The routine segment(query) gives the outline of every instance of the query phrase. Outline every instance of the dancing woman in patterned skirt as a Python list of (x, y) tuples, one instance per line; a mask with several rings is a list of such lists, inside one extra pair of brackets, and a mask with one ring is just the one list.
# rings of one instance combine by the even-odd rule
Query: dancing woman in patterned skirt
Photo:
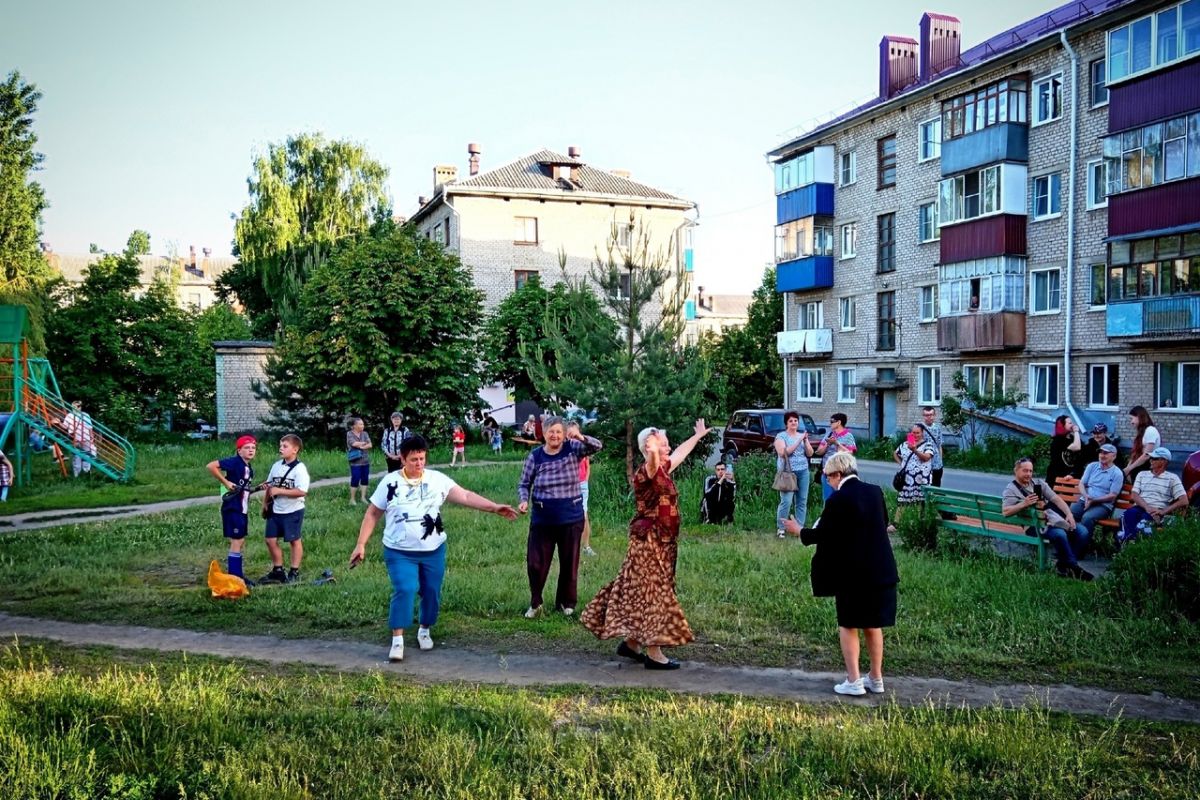
[(661, 647), (682, 645), (694, 639), (675, 594), (675, 567), (680, 521), (677, 490), (669, 475), (709, 432), (702, 418), (695, 422), (694, 434), (672, 453), (666, 432), (655, 428), (644, 429), (638, 436), (639, 448), (647, 460), (632, 478), (637, 511), (630, 525), (629, 549), (617, 577), (600, 590), (581, 615), (581, 621), (598, 639), (623, 638), (616, 654), (641, 663), (648, 669), (670, 670), (679, 668), (679, 662), (664, 656)]

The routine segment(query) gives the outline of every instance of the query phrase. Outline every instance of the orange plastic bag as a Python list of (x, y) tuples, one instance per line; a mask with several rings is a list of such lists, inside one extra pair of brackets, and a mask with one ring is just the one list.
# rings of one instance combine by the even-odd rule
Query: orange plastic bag
[(247, 596), (250, 592), (243, 579), (228, 574), (221, 571), (218, 561), (213, 560), (210, 565), (207, 581), (214, 598), (238, 599)]

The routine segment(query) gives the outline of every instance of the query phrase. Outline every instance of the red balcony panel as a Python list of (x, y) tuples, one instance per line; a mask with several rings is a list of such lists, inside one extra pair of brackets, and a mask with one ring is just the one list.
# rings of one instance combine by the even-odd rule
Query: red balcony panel
[(1004, 214), (991, 216), (967, 222), (950, 225), (941, 229), (940, 250), (940, 263), (953, 263), (981, 258), (1006, 255), (1027, 255), (1026, 224), (1027, 218), (1023, 215)]
[[(1108, 209), (1108, 236), (1122, 236), (1200, 223), (1200, 177), (1197, 177), (1109, 196)], [(946, 238), (943, 230), (943, 244)]]
[(1173, 68), (1153, 72), (1144, 76), (1115, 85), (1109, 90), (1108, 127), (1109, 133), (1118, 132), (1171, 117), (1186, 114), (1200, 109), (1200, 60), (1192, 59)]

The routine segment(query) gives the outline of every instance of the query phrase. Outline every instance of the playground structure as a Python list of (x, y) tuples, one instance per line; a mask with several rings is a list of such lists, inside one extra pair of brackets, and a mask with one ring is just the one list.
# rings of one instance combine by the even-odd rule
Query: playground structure
[(28, 356), (28, 313), (23, 306), (0, 305), (0, 447), (13, 463), (15, 485), (28, 485), (32, 476), (32, 459), (31, 434), (36, 434), (58, 462), (61, 471), (66, 477), (68, 455), (77, 457), (97, 471), (117, 481), (128, 481), (134, 473), (136, 454), (132, 445), (124, 438), (90, 417), (84, 420), (62, 396), (50, 364), (46, 359)]

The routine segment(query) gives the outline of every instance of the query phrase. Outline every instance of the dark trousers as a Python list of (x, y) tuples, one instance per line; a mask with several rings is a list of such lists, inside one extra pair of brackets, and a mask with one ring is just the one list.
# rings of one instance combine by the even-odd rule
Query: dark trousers
[(939, 488), (942, 484), (942, 479), (944, 472), (944, 468), (938, 468), (931, 471), (932, 485)]
[(399, 470), (403, 465), (403, 461), (399, 459), (393, 459), (389, 457), (385, 457), (386, 459), (387, 471), (390, 473)]
[(556, 547), (559, 558), (559, 573), (555, 604), (556, 608), (574, 608), (577, 603), (577, 580), (580, 545), (584, 520), (571, 523), (558, 524), (535, 523), (530, 526), (527, 548), (527, 565), (531, 599), (530, 606), (535, 609), (543, 605), (542, 595), (548, 576)]

